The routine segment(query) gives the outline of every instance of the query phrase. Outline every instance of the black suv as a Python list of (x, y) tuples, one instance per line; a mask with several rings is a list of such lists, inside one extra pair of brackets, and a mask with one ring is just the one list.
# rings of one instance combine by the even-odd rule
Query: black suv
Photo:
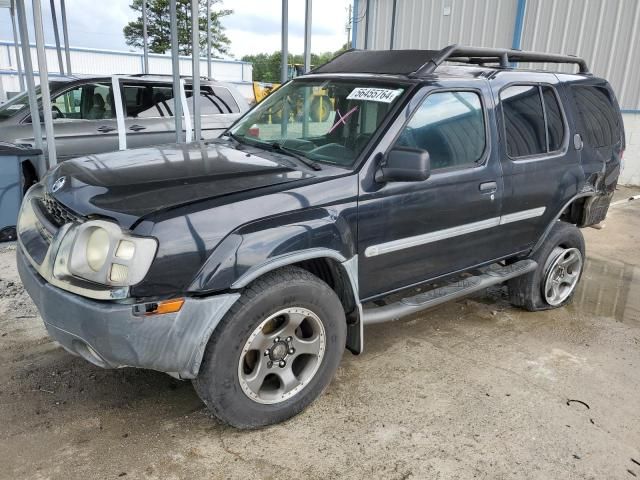
[[(328, 386), (346, 348), (357, 354), (363, 350), (363, 325), (396, 319), (505, 281), (513, 304), (532, 311), (560, 307), (570, 301), (584, 266), (585, 248), (580, 228), (603, 221), (618, 177), (625, 141), (620, 111), (608, 82), (590, 75), (583, 60), (575, 57), (506, 50), (451, 46), (441, 51), (350, 51), (279, 89), (241, 118), (218, 140), (90, 156), (61, 163), (27, 193), (19, 219), (18, 267), (25, 286), (39, 308), (50, 335), (71, 352), (101, 367), (140, 367), (163, 371), (181, 379), (191, 379), (199, 395), (214, 414), (236, 427), (251, 428), (285, 420), (303, 410)], [(513, 68), (514, 62), (575, 63), (581, 72), (570, 74)], [(311, 112), (312, 108), (328, 108), (329, 114)]]

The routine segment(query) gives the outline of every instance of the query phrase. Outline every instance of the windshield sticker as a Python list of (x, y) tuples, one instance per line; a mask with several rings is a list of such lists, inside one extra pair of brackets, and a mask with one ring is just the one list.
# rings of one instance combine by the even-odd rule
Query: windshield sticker
[(347, 97), (348, 100), (359, 100), (381, 102), (386, 103), (390, 103), (402, 93), (403, 89), (393, 89), (371, 88), (366, 88), (360, 87), (354, 89)]
[(13, 104), (15, 105), (10, 105), (5, 108), (8, 110), (19, 110), (25, 106), (25, 104)]

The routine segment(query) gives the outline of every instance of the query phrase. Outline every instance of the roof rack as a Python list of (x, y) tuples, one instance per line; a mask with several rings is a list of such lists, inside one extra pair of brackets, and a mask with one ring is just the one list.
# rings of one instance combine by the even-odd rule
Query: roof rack
[(431, 74), (443, 63), (447, 61), (479, 65), (496, 63), (503, 68), (512, 68), (512, 62), (520, 62), (570, 64), (578, 64), (580, 73), (587, 74), (589, 71), (585, 60), (575, 56), (522, 51), (513, 49), (471, 47), (456, 45), (451, 45), (439, 50), (362, 50), (350, 49), (338, 55), (328, 62), (311, 70), (309, 74), (360, 73), (405, 75), (411, 77), (420, 77)]
[(408, 76), (417, 77), (427, 75), (433, 73), (443, 62), (448, 61), (481, 65), (487, 63), (499, 63), (501, 67), (506, 68), (510, 67), (510, 62), (550, 63), (565, 64), (578, 64), (580, 73), (590, 73), (586, 63), (583, 58), (572, 55), (566, 55), (497, 48), (470, 47), (454, 44), (446, 47), (441, 50), (433, 57)]

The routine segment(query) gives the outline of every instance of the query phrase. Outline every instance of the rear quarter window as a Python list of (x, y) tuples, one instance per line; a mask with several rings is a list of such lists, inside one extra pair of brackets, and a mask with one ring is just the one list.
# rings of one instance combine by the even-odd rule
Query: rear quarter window
[(571, 87), (575, 101), (584, 141), (595, 148), (614, 145), (620, 140), (620, 129), (617, 111), (608, 88), (593, 86), (577, 85)]

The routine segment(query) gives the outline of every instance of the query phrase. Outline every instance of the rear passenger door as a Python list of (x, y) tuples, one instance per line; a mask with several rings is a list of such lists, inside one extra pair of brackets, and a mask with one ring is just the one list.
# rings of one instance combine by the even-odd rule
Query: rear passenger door
[[(500, 146), (504, 173), (504, 196), (500, 230), (502, 234), (502, 240), (512, 253), (523, 251), (533, 246), (546, 227), (558, 213), (566, 201), (576, 194), (582, 174), (577, 153), (569, 141), (572, 133), (558, 92), (555, 76), (546, 74), (539, 77), (540, 81), (535, 81), (536, 73), (526, 72), (524, 77), (518, 72), (500, 74), (494, 85), (494, 97), (499, 99), (500, 111), (499, 117), (503, 139)], [(504, 84), (505, 77), (512, 77), (515, 81)], [(525, 83), (519, 80), (526, 77)]]
[(121, 93), (124, 103), (125, 125), (128, 148), (136, 148), (171, 143), (176, 141), (175, 127), (172, 83), (150, 82), (142, 82), (122, 81), (121, 86)]

